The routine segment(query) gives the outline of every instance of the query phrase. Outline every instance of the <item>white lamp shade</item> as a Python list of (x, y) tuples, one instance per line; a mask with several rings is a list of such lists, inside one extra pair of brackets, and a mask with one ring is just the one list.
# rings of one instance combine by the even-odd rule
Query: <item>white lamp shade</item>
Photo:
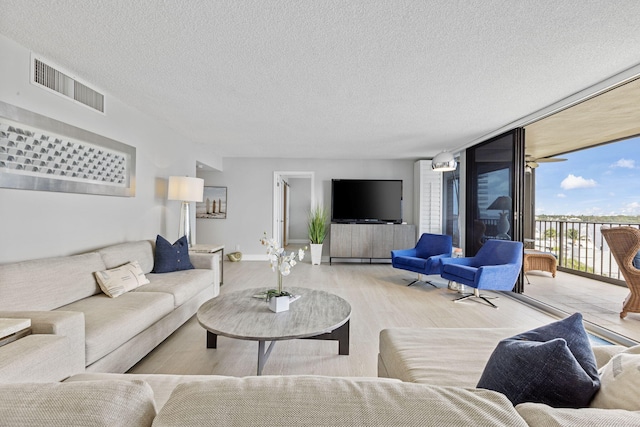
[(444, 151), (432, 158), (432, 170), (439, 172), (449, 171), (453, 171), (457, 168), (457, 163), (452, 153), (446, 152), (448, 151)]
[(180, 176), (170, 176), (168, 184), (168, 200), (176, 200), (190, 202), (203, 202), (203, 196), (204, 180), (200, 178)]

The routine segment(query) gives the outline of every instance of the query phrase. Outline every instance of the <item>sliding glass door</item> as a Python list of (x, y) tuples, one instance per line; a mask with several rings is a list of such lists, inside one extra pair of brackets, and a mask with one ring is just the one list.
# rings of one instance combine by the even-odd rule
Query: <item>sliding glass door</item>
[[(474, 256), (487, 239), (523, 241), (523, 223), (522, 212), (524, 188), (524, 129), (518, 128), (470, 148), (467, 151), (466, 190), (466, 213), (465, 256)], [(517, 293), (523, 291), (521, 278), (514, 289)]]

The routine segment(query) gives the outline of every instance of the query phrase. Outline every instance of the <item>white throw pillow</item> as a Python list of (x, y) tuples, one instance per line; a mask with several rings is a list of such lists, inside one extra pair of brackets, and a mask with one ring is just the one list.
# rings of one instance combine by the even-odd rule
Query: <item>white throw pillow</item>
[(145, 276), (137, 260), (132, 262), (116, 268), (102, 271), (95, 272), (95, 276), (102, 291), (112, 299), (145, 284), (150, 282)]
[(632, 347), (617, 354), (606, 364), (600, 370), (601, 386), (591, 403), (590, 407), (594, 408), (615, 409), (624, 409), (634, 411), (640, 411), (640, 401), (637, 396), (640, 396), (640, 345)]

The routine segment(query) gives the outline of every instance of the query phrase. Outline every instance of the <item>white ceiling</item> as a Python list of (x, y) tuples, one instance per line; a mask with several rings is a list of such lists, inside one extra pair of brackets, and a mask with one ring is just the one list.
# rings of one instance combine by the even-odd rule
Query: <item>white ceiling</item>
[(531, 124), (525, 128), (525, 136), (527, 143), (527, 152), (533, 159), (537, 158), (566, 153), (608, 142), (623, 140), (633, 136), (640, 135), (640, 78), (620, 86)]
[(218, 156), (316, 158), (408, 159), (430, 158), (444, 149), (455, 150), (517, 120), (640, 63), (640, 2), (636, 0), (469, 0), (465, 1), (371, 0), (302, 1), (298, 0), (174, 0), (0, 0), (0, 33), (25, 46), (87, 84), (107, 93), (107, 115), (110, 96), (174, 126), (192, 141), (210, 145)]

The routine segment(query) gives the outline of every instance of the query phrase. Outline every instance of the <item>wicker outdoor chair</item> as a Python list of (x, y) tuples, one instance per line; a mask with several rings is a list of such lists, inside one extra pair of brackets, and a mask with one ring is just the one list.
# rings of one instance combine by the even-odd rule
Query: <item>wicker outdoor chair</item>
[(633, 264), (634, 258), (640, 249), (640, 229), (629, 227), (616, 227), (612, 228), (602, 228), (601, 232), (606, 240), (630, 291), (623, 303), (623, 307), (619, 318), (625, 318), (628, 312), (640, 313), (640, 269), (635, 268)]

